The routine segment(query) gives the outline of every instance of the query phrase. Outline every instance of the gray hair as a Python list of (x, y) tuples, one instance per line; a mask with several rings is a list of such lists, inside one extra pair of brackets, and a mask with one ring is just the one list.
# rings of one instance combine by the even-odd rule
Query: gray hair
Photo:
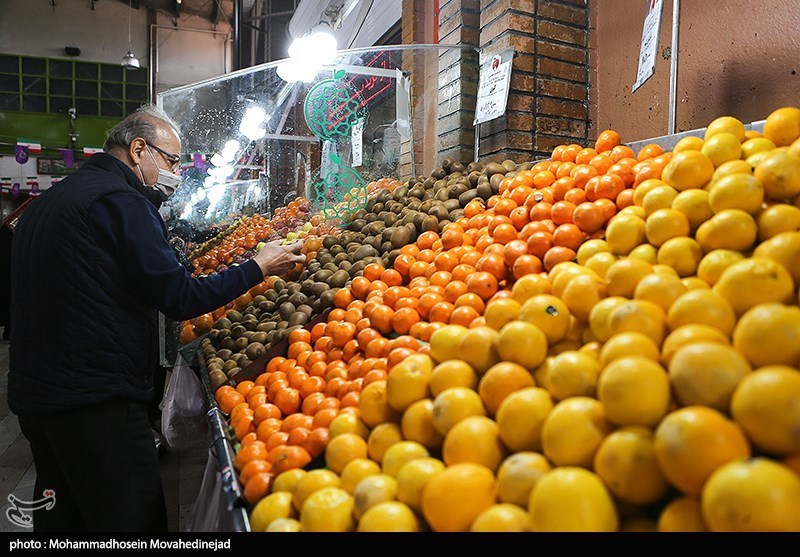
[(141, 138), (151, 143), (156, 141), (157, 128), (154, 121), (160, 121), (170, 126), (180, 138), (180, 130), (176, 122), (161, 109), (154, 105), (143, 105), (111, 129), (108, 133), (104, 146), (104, 151), (107, 152), (115, 146), (128, 147), (134, 139)]

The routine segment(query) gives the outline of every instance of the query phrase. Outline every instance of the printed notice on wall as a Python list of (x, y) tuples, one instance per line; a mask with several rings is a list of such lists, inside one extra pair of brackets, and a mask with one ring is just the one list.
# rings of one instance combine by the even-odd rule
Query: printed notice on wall
[(644, 23), (638, 65), (636, 80), (632, 88), (632, 92), (639, 88), (654, 73), (663, 7), (663, 0), (647, 0), (648, 4), (648, 11)]
[(352, 155), (352, 166), (354, 167), (361, 166), (363, 162), (363, 134), (364, 120), (360, 119), (352, 128), (351, 133)]
[(482, 65), (480, 70), (474, 126), (501, 116), (505, 114), (511, 75), (513, 52), (509, 52), (496, 55)]

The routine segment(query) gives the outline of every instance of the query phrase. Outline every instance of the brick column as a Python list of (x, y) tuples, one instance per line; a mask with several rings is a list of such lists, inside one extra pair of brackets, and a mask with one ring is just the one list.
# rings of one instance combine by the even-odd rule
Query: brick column
[[(456, 50), (442, 50), (439, 55), (438, 98), (438, 149), (437, 162), (444, 158), (449, 158), (466, 164), (474, 159), (474, 130), (472, 125), (477, 95), (478, 69), (478, 52), (471, 49), (460, 49)], [(478, 46), (480, 37), (480, 0), (440, 0), (439, 29), (439, 44), (466, 45)]]
[(589, 69), (588, 40), (588, 9), (585, 0), (481, 0), (480, 43), (486, 58), (506, 50), (515, 50), (507, 111), (504, 116), (481, 125), (480, 159), (497, 160), (511, 159), (520, 162), (548, 157), (553, 147), (565, 143), (587, 143), (589, 114), (588, 103)]

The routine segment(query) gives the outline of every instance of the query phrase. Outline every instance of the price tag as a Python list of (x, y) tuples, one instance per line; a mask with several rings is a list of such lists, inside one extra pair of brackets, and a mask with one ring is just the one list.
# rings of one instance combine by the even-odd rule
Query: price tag
[(645, 19), (642, 36), (636, 80), (632, 88), (632, 92), (639, 88), (654, 73), (658, 43), (663, 7), (663, 0), (648, 0), (648, 12)]
[(506, 110), (511, 75), (513, 52), (509, 52), (502, 55), (498, 54), (481, 66), (479, 79), (475, 117), (473, 126), (502, 116)]
[(357, 123), (352, 127), (351, 132), (352, 158), (352, 166), (354, 167), (361, 166), (363, 162), (363, 134), (364, 120), (360, 118)]

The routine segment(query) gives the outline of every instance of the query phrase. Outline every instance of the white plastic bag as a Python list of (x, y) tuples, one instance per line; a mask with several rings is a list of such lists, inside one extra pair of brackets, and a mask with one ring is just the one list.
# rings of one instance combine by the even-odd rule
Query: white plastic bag
[(206, 411), (201, 382), (186, 361), (179, 355), (166, 385), (164, 397), (161, 404), (161, 430), (163, 438), (171, 448), (183, 449), (195, 446), (205, 440), (208, 424), (206, 416)]

